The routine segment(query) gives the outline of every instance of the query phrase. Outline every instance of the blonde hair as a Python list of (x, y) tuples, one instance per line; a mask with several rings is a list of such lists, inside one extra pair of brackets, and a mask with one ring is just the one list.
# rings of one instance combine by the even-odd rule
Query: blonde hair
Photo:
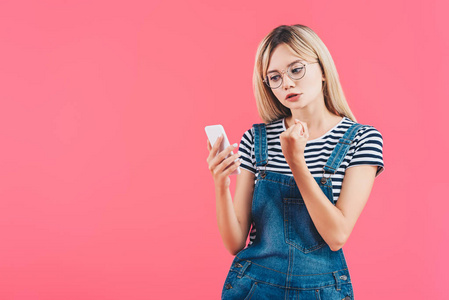
[(284, 106), (275, 96), (267, 85), (263, 82), (269, 65), (272, 53), (279, 44), (284, 44), (288, 46), (297, 54), (317, 59), (325, 78), (323, 86), (323, 95), (326, 108), (332, 113), (341, 116), (345, 116), (354, 121), (357, 122), (348, 105), (341, 86), (336, 68), (330, 53), (325, 45), (313, 30), (304, 25), (297, 24), (292, 26), (284, 25), (278, 26), (269, 33), (262, 41), (259, 45), (257, 50), (253, 75), (253, 90), (256, 100), (257, 108), (260, 116), (265, 123), (269, 123), (275, 120), (292, 115), (290, 109)]

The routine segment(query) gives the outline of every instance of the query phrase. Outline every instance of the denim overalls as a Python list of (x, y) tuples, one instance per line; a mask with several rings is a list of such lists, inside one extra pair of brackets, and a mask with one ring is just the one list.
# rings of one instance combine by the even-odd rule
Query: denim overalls
[[(254, 132), (256, 166), (260, 172), (255, 185), (251, 210), (252, 219), (257, 229), (256, 238), (251, 245), (237, 253), (233, 261), (225, 281), (222, 292), (222, 299), (250, 299), (257, 300), (261, 299), (342, 300), (354, 300), (351, 279), (343, 250), (332, 251), (319, 234), (309, 214), (293, 176), (267, 171), (263, 168), (268, 164), (266, 129), (265, 124), (253, 124)], [(323, 177), (314, 177), (323, 192), (334, 206), (331, 175), (335, 173), (345, 156), (358, 129), (364, 125), (355, 123), (347, 131), (337, 144), (323, 168)]]

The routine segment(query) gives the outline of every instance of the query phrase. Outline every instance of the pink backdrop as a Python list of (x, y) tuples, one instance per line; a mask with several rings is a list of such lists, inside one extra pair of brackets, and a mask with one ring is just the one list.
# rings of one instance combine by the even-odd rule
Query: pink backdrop
[[(252, 72), (257, 44), (273, 28), (282, 24), (304, 24), (316, 31), (333, 55), (348, 102), (359, 123), (374, 125), (383, 134), (385, 172), (377, 178), (370, 199), (344, 248), (353, 281), (355, 299), (447, 299), (448, 242), (449, 238), (447, 176), (449, 144), (446, 129), (449, 93), (447, 89), (449, 62), (448, 6), (445, 1), (284, 1), (76, 1), (0, 1), (0, 130), (2, 142), (0, 164), (0, 299), (218, 299), (233, 256), (226, 251), (217, 228), (213, 181), (206, 164), (207, 150), (204, 126), (219, 123), (225, 127), (231, 142), (239, 142), (243, 132), (259, 120), (251, 85)], [(239, 79), (240, 85), (229, 85), (230, 76)], [(236, 181), (232, 176), (232, 193)]]

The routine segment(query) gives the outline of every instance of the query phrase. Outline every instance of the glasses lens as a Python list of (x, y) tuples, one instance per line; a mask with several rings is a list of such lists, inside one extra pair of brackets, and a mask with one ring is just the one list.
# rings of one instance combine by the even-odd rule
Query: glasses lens
[(294, 66), (293, 64), (289, 70), (289, 74), (291, 77), (291, 78), (296, 80), (300, 79), (304, 76), (305, 72), (305, 67), (303, 64), (299, 63), (295, 63)]
[(275, 88), (280, 86), (282, 82), (282, 78), (280, 73), (278, 72), (275, 72), (268, 74), (266, 80), (267, 78), (267, 82), (270, 88)]
[[(305, 68), (304, 64), (298, 62), (291, 66), (288, 71), (290, 78), (294, 80), (298, 80), (302, 78), (305, 74)], [(282, 83), (283, 78), (281, 74), (278, 72), (274, 72), (267, 75), (266, 80), (267, 83), (270, 88), (275, 88), (279, 87)]]

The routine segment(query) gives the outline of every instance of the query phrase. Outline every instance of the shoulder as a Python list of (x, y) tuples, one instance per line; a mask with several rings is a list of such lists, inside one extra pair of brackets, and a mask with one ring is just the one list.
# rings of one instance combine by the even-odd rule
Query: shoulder
[(245, 138), (248, 142), (252, 142), (254, 139), (254, 135), (255, 125), (264, 125), (266, 132), (268, 136), (275, 134), (280, 134), (283, 130), (284, 132), (283, 118), (276, 120), (269, 123), (254, 123), (251, 128), (247, 129), (243, 134), (243, 138)]
[[(383, 138), (381, 132), (375, 127), (371, 125), (357, 123), (361, 125), (358, 129), (356, 134), (354, 138), (354, 143), (359, 146), (360, 145), (367, 142), (368, 141), (379, 144), (379, 146), (382, 146)], [(345, 118), (342, 123), (342, 127), (348, 128), (354, 124), (356, 123), (350, 119), (346, 117)]]
[(381, 133), (378, 129), (373, 126), (369, 125), (363, 125), (358, 131), (355, 137), (355, 142), (359, 145), (364, 144), (368, 142), (370, 143), (377, 144), (378, 146), (382, 147), (383, 143), (383, 138)]
[(283, 118), (279, 118), (281, 119), (278, 119), (268, 123), (259, 123), (253, 124), (253, 126), (251, 129), (254, 134), (254, 129), (255, 125), (262, 125), (265, 127), (267, 134), (270, 134), (284, 131), (284, 127)]
[(378, 129), (371, 125), (362, 125), (359, 129), (354, 139), (352, 146), (353, 152), (352, 157), (349, 164), (347, 168), (360, 165), (372, 165), (377, 167), (376, 177), (384, 171), (383, 154), (383, 138), (381, 133)]

